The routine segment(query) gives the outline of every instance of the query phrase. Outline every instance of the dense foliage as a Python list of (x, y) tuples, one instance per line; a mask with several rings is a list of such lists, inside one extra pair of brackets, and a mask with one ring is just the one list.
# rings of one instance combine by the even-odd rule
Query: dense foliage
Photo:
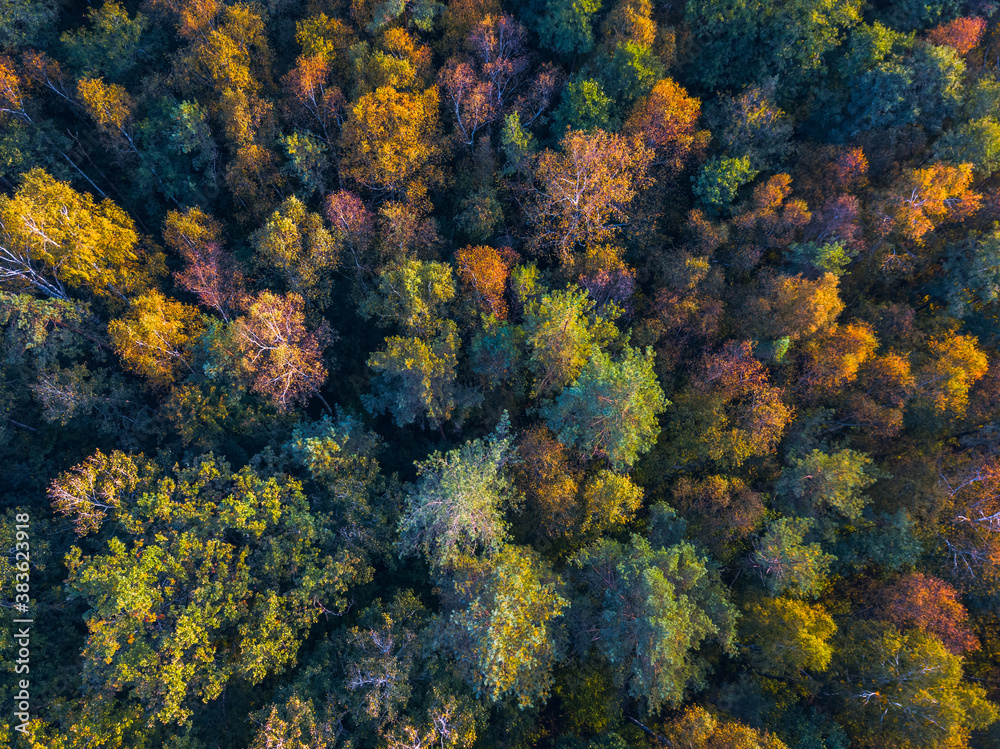
[[(100, 0), (0, 0), (0, 647), (0, 748), (64, 749), (989, 749), (1000, 746), (1000, 6), (990, 0), (686, 0)], [(16, 717), (15, 621), (31, 616), (30, 717)]]

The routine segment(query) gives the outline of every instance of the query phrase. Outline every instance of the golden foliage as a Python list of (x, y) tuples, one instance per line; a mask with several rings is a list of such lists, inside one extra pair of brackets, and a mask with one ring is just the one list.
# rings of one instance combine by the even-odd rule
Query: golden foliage
[(649, 95), (639, 100), (635, 105), (624, 127), (623, 132), (640, 137), (655, 154), (655, 163), (668, 165), (671, 169), (680, 169), (693, 149), (706, 139), (706, 133), (698, 132), (696, 128), (701, 112), (700, 100), (687, 94), (686, 90), (668, 77), (656, 83)]
[(87, 193), (79, 193), (67, 183), (55, 179), (37, 167), (24, 176), (21, 186), (13, 196), (0, 196), (0, 282), (6, 287), (21, 288), (32, 287), (50, 296), (66, 299), (65, 286), (84, 289), (100, 297), (122, 301), (148, 287), (164, 270), (162, 253), (149, 253), (141, 246), (132, 219), (109, 198), (98, 203)]
[(856, 379), (861, 366), (873, 356), (878, 346), (878, 341), (871, 327), (864, 323), (851, 323), (841, 326), (833, 325), (824, 335), (806, 342), (802, 349), (804, 363), (800, 384), (812, 397), (833, 394)]
[(569, 452), (543, 424), (526, 429), (519, 440), (518, 451), (523, 461), (517, 464), (516, 473), (518, 486), (525, 494), (529, 507), (544, 531), (551, 538), (570, 536), (579, 528), (582, 514), (576, 498), (579, 486), (579, 471), (570, 466)]
[(921, 244), (927, 234), (942, 222), (961, 220), (975, 213), (980, 207), (982, 196), (970, 189), (973, 178), (973, 168), (971, 164), (952, 165), (940, 162), (927, 168), (907, 170), (882, 203), (878, 214), (882, 222), (881, 231), (887, 234), (891, 232), (903, 239), (916, 244)]
[(157, 387), (164, 387), (173, 383), (182, 368), (190, 368), (189, 348), (196, 342), (205, 328), (197, 308), (175, 301), (153, 289), (133, 299), (125, 318), (110, 321), (109, 332), (115, 348), (128, 368), (144, 377)]
[(974, 336), (950, 334), (940, 338), (932, 339), (928, 344), (931, 360), (921, 368), (918, 374), (918, 387), (922, 396), (938, 412), (949, 411), (956, 415), (964, 414), (968, 401), (969, 388), (988, 371), (988, 359), (978, 346), (978, 339)]
[(361, 185), (375, 192), (385, 192), (414, 198), (423, 195), (430, 186), (440, 182), (441, 176), (438, 164), (442, 155), (438, 116), (439, 99), (436, 87), (432, 87), (421, 93), (402, 93), (390, 87), (380, 87), (375, 92), (361, 97), (351, 109), (342, 137), (343, 158), (342, 167), (346, 175)]

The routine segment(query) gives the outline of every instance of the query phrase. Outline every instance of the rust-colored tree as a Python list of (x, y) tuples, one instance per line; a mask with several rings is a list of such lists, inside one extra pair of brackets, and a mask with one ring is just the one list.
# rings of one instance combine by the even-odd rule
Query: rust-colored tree
[(237, 203), (238, 208), (237, 215), (244, 221), (249, 223), (256, 222), (273, 212), (284, 197), (285, 179), (279, 170), (279, 160), (277, 154), (272, 150), (256, 143), (247, 143), (236, 151), (225, 170), (225, 181)]
[(712, 474), (700, 480), (684, 476), (673, 486), (670, 504), (678, 510), (688, 522), (691, 530), (706, 541), (716, 557), (722, 559), (730, 558), (738, 552), (738, 542), (757, 530), (766, 512), (762, 495), (754, 491), (741, 479)]
[(769, 455), (775, 449), (795, 411), (782, 401), (783, 391), (769, 384), (767, 370), (753, 355), (753, 346), (748, 342), (729, 341), (720, 351), (706, 355), (692, 374), (689, 387), (677, 395), (670, 413), (675, 426), (669, 431), (668, 449), (678, 464), (708, 459), (728, 467), (738, 467), (752, 457)]
[(774, 340), (786, 337), (792, 340), (806, 338), (831, 326), (845, 307), (838, 294), (838, 278), (832, 273), (826, 273), (816, 280), (811, 280), (800, 274), (794, 276), (778, 275), (764, 276), (758, 294), (751, 298), (743, 310), (744, 322), (760, 340)]
[(569, 450), (557, 440), (550, 430), (542, 424), (526, 430), (518, 440), (518, 454), (522, 460), (516, 465), (515, 474), (518, 488), (524, 493), (528, 504), (528, 510), (547, 536), (553, 539), (570, 536), (577, 530), (582, 519), (582, 510), (577, 500), (581, 472), (571, 464)]
[(27, 100), (24, 94), (25, 82), (19, 74), (14, 63), (9, 57), (0, 56), (0, 114), (14, 117), (30, 123), (31, 118), (26, 109)]
[(891, 351), (873, 359), (860, 368), (855, 386), (847, 398), (846, 415), (863, 433), (879, 439), (891, 438), (899, 433), (903, 426), (903, 415), (906, 406), (915, 391), (916, 383), (909, 358), (896, 352)]
[(455, 123), (455, 137), (460, 144), (471, 147), (474, 143), (476, 133), (497, 118), (499, 109), (495, 101), (493, 84), (480, 79), (471, 65), (467, 62), (458, 61), (453, 59), (444, 66), (439, 75), (439, 81), (444, 90), (446, 97), (445, 104)]
[(502, 109), (519, 86), (529, 66), (529, 61), (526, 51), (527, 33), (524, 27), (511, 16), (504, 14), (487, 14), (470, 33), (467, 43), (477, 58), (481, 68), (483, 78), (488, 82), (492, 99), (498, 108)]
[(901, 576), (881, 590), (876, 605), (876, 612), (879, 618), (897, 625), (902, 629), (914, 627), (937, 636), (951, 652), (957, 655), (978, 649), (980, 643), (970, 630), (967, 611), (960, 601), (956, 589), (942, 580), (917, 572)]
[(687, 91), (668, 77), (656, 83), (649, 95), (639, 100), (625, 124), (624, 133), (638, 136), (655, 154), (653, 163), (676, 171), (682, 168), (692, 153), (707, 144), (707, 132), (699, 132), (696, 127), (701, 111), (700, 100), (688, 95)]
[(961, 17), (931, 29), (928, 33), (928, 39), (935, 44), (951, 47), (963, 56), (979, 45), (987, 26), (986, 18), (974, 17)]
[(333, 84), (331, 63), (323, 54), (299, 56), (295, 65), (282, 79), (285, 110), (293, 120), (311, 128), (317, 128), (328, 146), (334, 146), (336, 126), (343, 124), (347, 102), (341, 90)]
[(995, 595), (1000, 586), (1000, 459), (972, 454), (957, 456), (962, 465), (942, 473), (942, 483), (951, 504), (940, 516), (939, 537), (945, 551), (943, 568), (947, 575), (963, 588), (981, 595)]
[(729, 252), (733, 264), (743, 270), (755, 267), (760, 261), (765, 252), (776, 249), (785, 249), (794, 242), (801, 231), (810, 221), (811, 215), (805, 202), (800, 199), (791, 198), (791, 176), (779, 173), (755, 188), (750, 199), (739, 207), (731, 222)]

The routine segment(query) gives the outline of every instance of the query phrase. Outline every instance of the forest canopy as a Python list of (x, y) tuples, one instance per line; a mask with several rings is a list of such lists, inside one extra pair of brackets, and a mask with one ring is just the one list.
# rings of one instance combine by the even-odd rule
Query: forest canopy
[(598, 0), (0, 0), (0, 648), (0, 749), (990, 749), (1000, 746), (1000, 5), (990, 0), (762, 0), (758, 2)]

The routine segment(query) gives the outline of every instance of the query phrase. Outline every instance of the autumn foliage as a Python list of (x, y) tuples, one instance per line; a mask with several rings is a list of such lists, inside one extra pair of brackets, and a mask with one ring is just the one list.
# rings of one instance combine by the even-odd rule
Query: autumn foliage
[(698, 99), (688, 95), (685, 89), (670, 79), (664, 79), (656, 83), (649, 95), (637, 103), (624, 128), (625, 132), (639, 136), (654, 153), (654, 163), (667, 165), (672, 169), (680, 169), (691, 152), (698, 147), (701, 135), (696, 129), (701, 107)]
[(994, 0), (308, 0), (0, 1), (0, 610), (15, 618), (0, 640), (14, 646), (0, 749), (658, 749), (983, 749), (1000, 745), (1000, 30)]
[(578, 246), (607, 241), (616, 235), (629, 203), (650, 180), (646, 173), (653, 153), (640, 143), (622, 136), (598, 131), (590, 134), (579, 131), (568, 132), (562, 139), (560, 153), (546, 152), (539, 159), (535, 173), (538, 185), (530, 197), (527, 213), (535, 228), (534, 245), (541, 250), (550, 250), (563, 260), (567, 259)]
[(901, 627), (914, 627), (938, 636), (950, 651), (957, 654), (977, 649), (980, 644), (968, 628), (968, 613), (958, 599), (958, 592), (944, 581), (917, 572), (903, 576), (885, 588), (878, 605), (879, 616)]
[(928, 37), (933, 43), (954, 48), (959, 55), (966, 55), (981, 42), (987, 24), (986, 19), (975, 17), (961, 17), (931, 29), (928, 33)]
[(233, 326), (242, 365), (249, 379), (251, 389), (270, 398), (283, 410), (316, 394), (327, 378), (327, 371), (322, 352), (330, 337), (329, 331), (323, 328), (311, 332), (305, 324), (303, 299), (296, 294), (277, 295), (270, 292), (263, 292), (255, 298), (249, 298), (244, 301), (245, 314), (237, 318)]
[(503, 254), (492, 247), (480, 246), (470, 246), (456, 252), (456, 261), (459, 278), (475, 292), (483, 313), (494, 315), (500, 319), (507, 318), (508, 306), (504, 298), (511, 263), (514, 259), (510, 253)]

